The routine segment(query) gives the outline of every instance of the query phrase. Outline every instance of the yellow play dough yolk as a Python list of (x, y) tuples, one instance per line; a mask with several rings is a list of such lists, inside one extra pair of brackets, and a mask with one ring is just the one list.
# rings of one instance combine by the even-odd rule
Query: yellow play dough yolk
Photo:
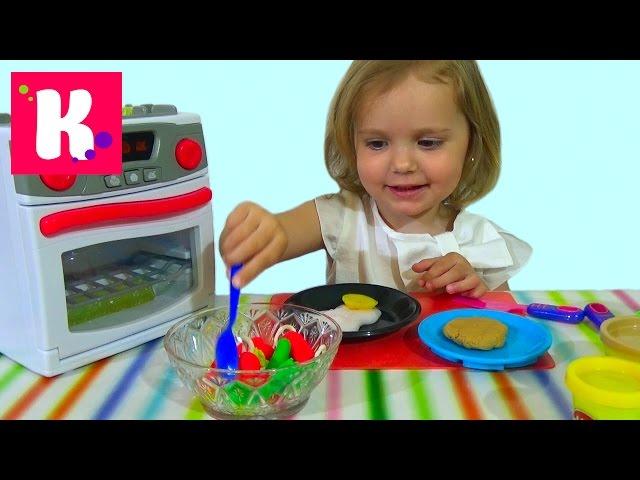
[(352, 310), (364, 310), (371, 309), (375, 308), (378, 303), (378, 301), (368, 296), (360, 294), (346, 294), (341, 297), (343, 302), (346, 307)]

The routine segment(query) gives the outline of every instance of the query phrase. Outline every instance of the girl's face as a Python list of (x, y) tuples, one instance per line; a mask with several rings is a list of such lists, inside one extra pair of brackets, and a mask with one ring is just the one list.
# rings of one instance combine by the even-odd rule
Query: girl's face
[(381, 214), (393, 229), (399, 229), (416, 220), (429, 223), (436, 218), (441, 204), (455, 189), (460, 179), (469, 140), (469, 128), (465, 116), (455, 103), (453, 89), (450, 85), (438, 83), (426, 83), (411, 75), (389, 91), (377, 97), (366, 99), (357, 119), (356, 144), (357, 169), (362, 186), (376, 202)]

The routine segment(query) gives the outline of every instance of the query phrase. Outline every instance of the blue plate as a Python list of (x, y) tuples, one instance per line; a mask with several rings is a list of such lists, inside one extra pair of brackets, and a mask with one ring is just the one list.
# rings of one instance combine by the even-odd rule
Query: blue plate
[[(437, 355), (452, 362), (461, 362), (465, 367), (484, 370), (503, 370), (507, 368), (521, 367), (532, 364), (549, 349), (552, 343), (552, 338), (548, 328), (531, 319), (502, 311), (480, 309), (456, 309), (437, 313), (427, 317), (419, 324), (418, 333), (421, 340), (426, 345)], [(495, 319), (507, 325), (508, 329), (507, 337), (503, 347), (487, 351), (464, 348), (446, 337), (442, 332), (443, 326), (456, 317), (482, 317)]]

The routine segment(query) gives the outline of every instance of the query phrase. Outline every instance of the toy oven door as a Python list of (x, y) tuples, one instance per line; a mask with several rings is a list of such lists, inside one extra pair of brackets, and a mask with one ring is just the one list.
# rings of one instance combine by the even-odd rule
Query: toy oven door
[[(61, 358), (113, 341), (190, 313), (207, 305), (213, 291), (213, 229), (210, 203), (206, 201), (201, 206), (159, 217), (143, 217), (121, 224), (69, 231), (44, 241), (38, 252), (34, 271), (48, 272), (35, 288), (43, 299), (43, 324), (41, 344), (42, 349), (58, 348)], [(91, 218), (95, 221), (95, 212), (91, 212)], [(50, 281), (58, 277), (62, 282)]]

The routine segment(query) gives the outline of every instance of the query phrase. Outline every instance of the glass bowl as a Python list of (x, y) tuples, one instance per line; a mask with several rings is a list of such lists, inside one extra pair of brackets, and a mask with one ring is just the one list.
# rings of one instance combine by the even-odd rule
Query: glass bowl
[(308, 308), (291, 304), (277, 305), (266, 303), (247, 303), (239, 306), (233, 330), (235, 336), (244, 339), (258, 337), (269, 345), (274, 345), (274, 337), (279, 336), (285, 331), (293, 329), (301, 334), (314, 351), (315, 357), (305, 362), (286, 367), (256, 370), (235, 370), (212, 368), (217, 339), (228, 323), (228, 305), (204, 309), (191, 315), (170, 328), (164, 338), (163, 344), (172, 365), (186, 387), (197, 396), (207, 414), (219, 419), (271, 419), (289, 417), (300, 411), (307, 402), (313, 389), (323, 380), (337, 352), (342, 336), (342, 331), (336, 322), (324, 314)]

